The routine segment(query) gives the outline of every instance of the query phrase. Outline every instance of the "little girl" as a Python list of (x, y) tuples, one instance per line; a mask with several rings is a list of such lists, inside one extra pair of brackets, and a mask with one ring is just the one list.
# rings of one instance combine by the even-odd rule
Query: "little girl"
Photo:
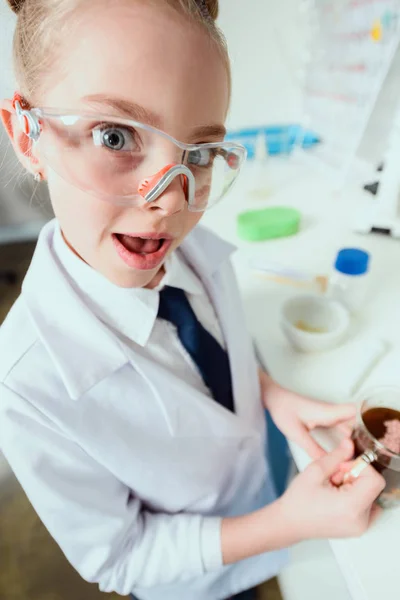
[[(245, 155), (242, 147), (224, 141), (224, 125), (230, 98), (230, 66), (224, 40), (216, 25), (218, 0), (9, 0), (18, 17), (14, 48), (18, 93), (1, 104), (2, 120), (23, 167), (38, 180), (46, 179), (56, 219), (43, 228), (21, 294), (0, 331), (0, 438), (2, 450), (46, 527), (84, 579), (98, 583), (101, 590), (148, 600), (211, 600), (254, 597), (253, 587), (277, 573), (286, 559), (283, 548), (309, 537), (357, 536), (367, 528), (375, 511), (370, 509), (383, 486), (382, 479), (370, 466), (356, 482), (336, 489), (328, 481), (340, 464), (351, 457), (353, 449), (349, 441), (327, 456), (312, 439), (308, 430), (316, 426), (331, 426), (354, 416), (354, 407), (320, 404), (284, 390), (257, 368), (229, 258), (232, 247), (197, 225), (203, 212), (220, 199), (236, 179)], [(282, 497), (276, 500), (265, 455), (265, 407), (281, 431), (318, 460), (297, 477)]]

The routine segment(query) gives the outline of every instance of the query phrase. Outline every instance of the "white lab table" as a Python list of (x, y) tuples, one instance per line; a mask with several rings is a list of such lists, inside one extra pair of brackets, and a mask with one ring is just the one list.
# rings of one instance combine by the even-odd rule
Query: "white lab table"
[[(338, 393), (337, 378), (353, 367), (351, 361), (345, 360), (338, 371), (333, 369), (331, 378), (327, 371), (322, 379), (317, 368), (313, 377), (313, 364), (317, 364), (317, 359), (310, 355), (301, 355), (290, 348), (279, 327), (279, 312), (282, 301), (299, 290), (267, 281), (256, 276), (249, 267), (249, 260), (254, 257), (308, 270), (316, 274), (327, 273), (339, 248), (348, 245), (366, 248), (372, 254), (371, 291), (370, 297), (361, 314), (354, 320), (352, 333), (354, 337), (365, 334), (400, 348), (400, 241), (380, 235), (364, 236), (354, 233), (354, 225), (363, 213), (374, 201), (373, 197), (355, 187), (335, 192), (332, 184), (322, 174), (307, 172), (297, 166), (278, 161), (271, 174), (276, 182), (270, 183), (274, 189), (269, 197), (251, 197), (247, 191), (253, 167), (249, 164), (241, 180), (226, 199), (204, 216), (203, 223), (239, 247), (233, 262), (244, 298), (249, 328), (256, 341), (263, 360), (272, 376), (283, 385), (298, 392), (330, 401), (341, 402), (350, 399)], [(398, 582), (397, 578), (398, 556), (397, 536), (400, 532), (400, 509), (385, 512), (372, 529), (359, 539), (330, 541), (330, 545), (349, 590), (330, 596), (329, 591), (334, 584), (328, 580), (320, 589), (322, 597), (344, 600), (348, 593), (353, 600), (375, 600), (390, 594), (397, 598)], [(245, 242), (238, 239), (236, 233), (236, 217), (239, 211), (251, 208), (260, 208), (273, 205), (287, 205), (297, 207), (303, 214), (302, 230), (296, 236), (260, 243)], [(318, 573), (318, 549), (314, 554), (317, 560), (307, 566), (308, 590), (312, 589)], [(299, 448), (291, 446), (296, 465), (302, 470), (308, 462), (308, 458)], [(297, 596), (301, 599), (312, 596), (305, 591)], [(328, 448), (333, 442), (329, 434), (325, 440)], [(314, 546), (306, 544), (303, 553)], [(335, 352), (336, 361), (340, 356), (339, 348)]]

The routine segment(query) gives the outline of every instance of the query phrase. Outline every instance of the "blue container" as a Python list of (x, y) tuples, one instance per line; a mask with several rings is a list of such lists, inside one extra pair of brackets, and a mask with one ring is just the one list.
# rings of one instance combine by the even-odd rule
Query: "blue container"
[(320, 138), (313, 132), (304, 130), (300, 125), (293, 124), (282, 126), (266, 126), (243, 129), (235, 131), (229, 131), (226, 136), (226, 141), (235, 141), (245, 146), (248, 154), (248, 159), (253, 159), (255, 155), (255, 150), (257, 139), (260, 134), (264, 133), (266, 141), (266, 148), (267, 154), (271, 156), (290, 153), (297, 144), (306, 149), (320, 143)]
[(357, 248), (345, 248), (340, 250), (337, 256), (335, 264), (335, 269), (341, 273), (352, 276), (364, 275), (369, 269), (370, 256), (368, 252)]

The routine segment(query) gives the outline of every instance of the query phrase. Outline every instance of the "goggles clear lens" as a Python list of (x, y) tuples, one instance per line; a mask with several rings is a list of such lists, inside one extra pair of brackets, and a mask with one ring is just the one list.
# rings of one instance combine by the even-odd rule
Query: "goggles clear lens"
[[(150, 126), (133, 121), (114, 117), (91, 114), (61, 113), (43, 109), (34, 109), (30, 112), (40, 121), (40, 136), (36, 143), (40, 154), (54, 171), (64, 179), (80, 189), (113, 203), (132, 206), (143, 204), (143, 195), (138, 192), (143, 183), (169, 164), (182, 164), (190, 170), (194, 178), (195, 188), (189, 210), (203, 211), (217, 203), (231, 187), (238, 175), (246, 156), (246, 148), (230, 142), (210, 143), (193, 145), (179, 142), (167, 134)], [(181, 185), (185, 191), (185, 177), (181, 176)]]

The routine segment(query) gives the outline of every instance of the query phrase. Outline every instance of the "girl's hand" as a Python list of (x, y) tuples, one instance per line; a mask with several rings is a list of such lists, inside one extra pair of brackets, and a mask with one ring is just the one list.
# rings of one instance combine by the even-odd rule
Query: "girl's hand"
[(286, 528), (292, 532), (295, 540), (300, 541), (305, 539), (318, 538), (356, 537), (365, 532), (380, 512), (380, 508), (373, 503), (385, 486), (385, 479), (369, 465), (353, 482), (337, 487), (331, 483), (331, 478), (338, 470), (341, 464), (350, 459), (354, 451), (353, 443), (347, 439), (334, 451), (308, 466), (302, 473), (295, 478), (287, 490), (278, 502), (283, 513), (283, 520)]
[(224, 564), (230, 564), (264, 552), (287, 547), (307, 539), (356, 537), (362, 534), (371, 524), (381, 510), (373, 503), (385, 486), (384, 478), (369, 465), (352, 483), (347, 483), (338, 488), (331, 483), (331, 478), (338, 470), (353, 454), (353, 443), (347, 439), (334, 451), (308, 466), (306, 470), (295, 478), (285, 493), (277, 500), (252, 513), (231, 517), (227, 517), (222, 520), (222, 552)]
[(348, 438), (351, 433), (352, 426), (348, 423), (354, 420), (356, 413), (356, 407), (352, 404), (335, 405), (309, 399), (289, 391), (272, 381), (266, 373), (261, 372), (260, 377), (264, 407), (269, 411), (275, 424), (288, 439), (302, 447), (314, 460), (327, 454), (312, 437), (309, 432), (317, 427), (331, 427), (339, 425)]

